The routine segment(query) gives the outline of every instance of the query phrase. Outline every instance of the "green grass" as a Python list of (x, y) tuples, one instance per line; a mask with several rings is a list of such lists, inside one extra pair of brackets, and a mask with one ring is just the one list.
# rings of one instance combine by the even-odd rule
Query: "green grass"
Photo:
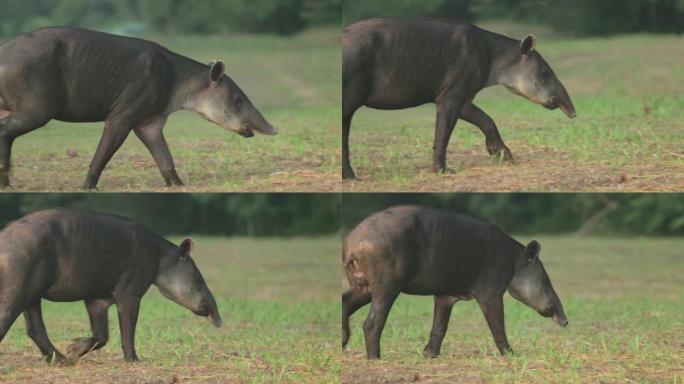
[(381, 344), (383, 360), (376, 362), (365, 361), (362, 326), (368, 308), (361, 309), (352, 319), (352, 338), (343, 362), (343, 381), (350, 383), (372, 382), (405, 383), (416, 381), (423, 383), (494, 383), (513, 382), (536, 383), (592, 382), (601, 383), (684, 383), (684, 346), (681, 333), (684, 328), (684, 293), (681, 288), (684, 284), (684, 262), (680, 250), (684, 245), (683, 239), (616, 238), (612, 239), (546, 236), (539, 238), (543, 245), (542, 260), (563, 303), (569, 320), (569, 326), (563, 329), (506, 295), (505, 304), (507, 335), (516, 355), (503, 358), (499, 356), (480, 309), (474, 301), (459, 302), (455, 306), (440, 358), (429, 360), (422, 357), (422, 350), (427, 341), (431, 326), (433, 302), (431, 297), (400, 295), (390, 313)]
[[(337, 237), (281, 239), (234, 239), (197, 236), (193, 256), (215, 296), (224, 321), (222, 329), (215, 329), (206, 319), (197, 317), (187, 310), (164, 298), (154, 288), (144, 297), (136, 334), (136, 347), (142, 363), (126, 365), (123, 361), (115, 308), (110, 309), (110, 343), (102, 349), (85, 356), (75, 367), (50, 367), (39, 359), (41, 354), (24, 332), (25, 327), (20, 317), (0, 345), (0, 383), (17, 383), (36, 380), (53, 383), (87, 382), (92, 383), (169, 383), (177, 376), (180, 383), (214, 383), (237, 382), (262, 383), (300, 383), (339, 382), (340, 371), (337, 336), (339, 327), (337, 323), (339, 309), (338, 280), (332, 278), (338, 260), (330, 255), (338, 253), (339, 241)], [(88, 318), (82, 303), (54, 303), (43, 301), (44, 315), (48, 332), (53, 343), (63, 352), (73, 338), (89, 335)]]
[[(610, 38), (570, 39), (539, 38), (537, 46), (568, 90), (575, 104), (578, 117), (570, 121), (559, 111), (549, 111), (512, 94), (501, 87), (494, 87), (481, 92), (474, 101), (495, 120), (504, 139), (517, 161), (514, 165), (500, 164), (488, 156), (484, 144), (484, 137), (477, 128), (464, 122), (458, 122), (449, 147), (447, 163), (451, 171), (444, 176), (430, 173), (436, 108), (432, 105), (401, 111), (379, 111), (362, 108), (354, 117), (351, 134), (352, 163), (362, 181), (345, 183), (343, 189), (350, 191), (445, 191), (678, 191), (684, 184), (684, 153), (680, 144), (684, 141), (684, 98), (681, 93), (681, 85), (684, 81), (684, 52), (679, 48), (684, 42), (684, 38), (672, 36), (633, 35)], [(493, 25), (492, 30), (505, 31), (514, 27)]]
[[(193, 112), (181, 112), (171, 115), (165, 129), (165, 134), (179, 173), (187, 186), (179, 191), (327, 191), (339, 189), (340, 117), (340, 62), (339, 33), (336, 29), (314, 29), (290, 38), (233, 34), (217, 36), (146, 36), (174, 51), (202, 62), (221, 58), (226, 64), (226, 73), (233, 78), (270, 122), (281, 131), (274, 137), (258, 135), (250, 139), (245, 139), (204, 120)], [(72, 191), (80, 188), (102, 132), (103, 123), (75, 124), (52, 121), (47, 126), (19, 138), (14, 144), (12, 184), (16, 190), (43, 191)], [(132, 133), (104, 171), (98, 187), (104, 191), (164, 191), (164, 183), (151, 156)], [(77, 151), (76, 158), (66, 155), (69, 150)]]

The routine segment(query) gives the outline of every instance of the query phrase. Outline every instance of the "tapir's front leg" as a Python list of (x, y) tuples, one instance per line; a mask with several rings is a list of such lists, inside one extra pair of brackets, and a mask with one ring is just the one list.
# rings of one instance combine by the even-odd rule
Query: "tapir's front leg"
[(450, 99), (437, 102), (437, 116), (435, 133), (433, 151), (433, 162), (432, 171), (436, 173), (446, 171), (446, 154), (449, 141), (461, 109), (463, 105), (463, 101), (458, 99)]
[(114, 154), (121, 146), (130, 132), (131, 128), (130, 122), (115, 118), (111, 118), (106, 121), (104, 131), (90, 165), (89, 170), (84, 185), (84, 189), (94, 189), (104, 168)]
[(486, 137), (486, 147), (489, 154), (498, 157), (503, 156), (503, 160), (508, 161), (513, 161), (513, 157), (508, 147), (504, 144), (497, 127), (493, 120), (483, 111), (469, 101), (463, 107), (461, 111), (460, 118), (478, 127)]
[(505, 329), (503, 299), (503, 295), (489, 295), (484, 297), (476, 297), (477, 300), (485, 317), (497, 347), (502, 355), (513, 352), (508, 342)]
[(150, 120), (150, 121), (135, 128), (134, 131), (139, 138), (149, 150), (156, 162), (162, 176), (165, 180), (167, 186), (175, 185), (180, 186), (184, 185), (177, 174), (173, 160), (167, 144), (164, 137), (162, 130), (167, 118), (166, 116), (161, 116)]
[(135, 362), (139, 361), (136, 353), (134, 344), (135, 330), (139, 313), (140, 297), (132, 297), (121, 300), (117, 300), (116, 304), (119, 318), (120, 331), (121, 335), (124, 357), (127, 362)]

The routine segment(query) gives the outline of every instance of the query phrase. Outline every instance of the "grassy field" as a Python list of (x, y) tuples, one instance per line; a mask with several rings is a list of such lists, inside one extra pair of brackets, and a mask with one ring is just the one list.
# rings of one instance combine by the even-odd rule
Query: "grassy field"
[(352, 317), (352, 337), (348, 351), (344, 354), (342, 375), (344, 383), (501, 383), (505, 382), (542, 383), (584, 382), (593, 383), (684, 383), (684, 341), (681, 336), (684, 325), (684, 274), (684, 259), (680, 256), (684, 240), (634, 238), (630, 239), (610, 239), (563, 237), (542, 237), (542, 260), (563, 303), (569, 320), (569, 326), (563, 329), (508, 296), (505, 301), (507, 334), (510, 342), (517, 355), (504, 358), (500, 357), (478, 306), (474, 301), (456, 303), (442, 349), (442, 355), (438, 359), (427, 360), (421, 356), (430, 331), (433, 303), (432, 298), (400, 295), (390, 314), (381, 343), (383, 359), (377, 362), (366, 362), (361, 325), (367, 313), (367, 306)]
[[(290, 38), (267, 36), (236, 35), (214, 36), (146, 36), (174, 51), (203, 62), (221, 58), (226, 64), (226, 73), (233, 78), (270, 122), (279, 129), (279, 135), (274, 137), (258, 135), (250, 139), (245, 139), (204, 120), (193, 112), (180, 112), (171, 116), (165, 128), (165, 134), (180, 176), (188, 187), (176, 191), (320, 191), (339, 190), (340, 122), (340, 64), (339, 31), (335, 29), (314, 29)], [(19, 138), (14, 144), (12, 185), (16, 191), (71, 191), (80, 189), (102, 132), (103, 123), (75, 124), (52, 121), (45, 127)], [(98, 187), (104, 191), (167, 191), (151, 155), (132, 133), (104, 171)], [(69, 150), (76, 151), (76, 156), (67, 156)]]
[[(0, 380), (3, 384), (16, 383), (150, 383), (217, 383), (238, 382), (261, 383), (339, 383), (340, 372), (338, 339), (339, 283), (335, 276), (339, 239), (333, 236), (321, 238), (270, 239), (236, 239), (197, 237), (193, 256), (215, 296), (224, 321), (222, 329), (216, 329), (205, 319), (197, 317), (187, 310), (162, 297), (153, 287), (143, 300), (136, 336), (136, 347), (142, 362), (135, 364), (123, 363), (115, 308), (109, 310), (111, 341), (105, 348), (87, 355), (74, 367), (49, 366), (41, 361), (39, 351), (25, 334), (23, 320), (19, 318), (0, 346)], [(89, 335), (88, 318), (82, 303), (44, 303), (44, 315), (49, 335), (56, 346), (63, 352), (73, 338)]]
[(559, 38), (533, 28), (496, 24), (484, 27), (520, 38), (530, 32), (538, 32), (537, 46), (568, 90), (575, 104), (578, 116), (570, 121), (561, 111), (550, 111), (512, 94), (501, 87), (493, 87), (480, 93), (474, 102), (493, 118), (516, 160), (515, 164), (501, 164), (486, 153), (483, 134), (477, 128), (465, 122), (458, 122), (449, 147), (446, 162), (451, 171), (444, 175), (431, 174), (431, 167), (435, 117), (434, 105), (399, 111), (379, 111), (363, 108), (355, 115), (350, 136), (351, 161), (361, 181), (343, 183), (343, 191), (681, 191), (684, 187), (684, 102), (681, 89), (684, 82), (684, 37), (636, 35), (608, 38), (570, 39)]

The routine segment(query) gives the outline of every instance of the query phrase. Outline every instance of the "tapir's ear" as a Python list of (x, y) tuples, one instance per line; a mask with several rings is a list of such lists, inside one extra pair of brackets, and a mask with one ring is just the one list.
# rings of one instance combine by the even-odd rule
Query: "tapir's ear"
[(209, 77), (212, 82), (217, 82), (221, 77), (224, 73), (225, 69), (225, 65), (222, 61), (218, 60), (209, 63), (210, 68)]
[(179, 246), (179, 256), (181, 259), (185, 259), (189, 256), (191, 251), (192, 251), (194, 244), (193, 240), (190, 238), (185, 238)]
[(531, 34), (526, 36), (524, 40), (521, 43), (520, 47), (520, 51), (523, 56), (527, 56), (528, 55), (534, 50), (536, 43), (536, 37)]
[(527, 259), (531, 261), (535, 261), (539, 259), (539, 257), (541, 249), (541, 244), (536, 240), (532, 240), (525, 248), (525, 254)]

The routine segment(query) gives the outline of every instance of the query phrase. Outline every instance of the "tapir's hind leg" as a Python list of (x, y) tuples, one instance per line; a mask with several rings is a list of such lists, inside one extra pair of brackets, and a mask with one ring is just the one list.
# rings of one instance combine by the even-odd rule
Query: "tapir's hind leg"
[(15, 139), (19, 136), (41, 127), (46, 124), (49, 118), (37, 119), (33, 117), (28, 117), (18, 113), (9, 112), (3, 118), (0, 114), (0, 189), (9, 187), (10, 166), (11, 148)]
[(453, 306), (458, 300), (457, 298), (450, 296), (435, 296), (433, 323), (429, 341), (424, 350), (424, 354), (426, 357), (433, 358), (439, 355), (443, 339), (446, 333)]
[(349, 318), (360, 308), (371, 302), (371, 297), (370, 292), (351, 289), (349, 289), (342, 295), (342, 347), (345, 348), (350, 337), (350, 333)]
[(48, 362), (54, 361), (61, 364), (70, 364), (71, 362), (55, 348), (53, 344), (49, 340), (42, 316), (41, 305), (40, 299), (28, 306), (24, 313), (27, 334), (36, 344)]
[(367, 317), (363, 325), (367, 354), (368, 359), (380, 359), (380, 343), (381, 335), (388, 317), (389, 312), (399, 293), (399, 290), (389, 289), (385, 289), (382, 291), (373, 293), (372, 296), (371, 308)]
[(0, 307), (0, 343), (2, 341), (14, 322), (23, 310), (14, 306), (10, 306), (4, 305)]
[(67, 349), (67, 354), (70, 359), (77, 360), (91, 351), (99, 349), (103, 347), (107, 344), (109, 336), (108, 327), (108, 308), (114, 303), (110, 300), (98, 299), (84, 301), (88, 312), (92, 333), (92, 337), (87, 337), (77, 338)]
[(497, 127), (493, 120), (483, 111), (469, 101), (463, 107), (461, 111), (460, 117), (464, 120), (478, 127), (486, 137), (486, 147), (489, 154), (495, 156), (499, 157), (503, 156), (503, 160), (508, 161), (513, 161), (513, 157), (511, 152), (508, 147), (504, 144)]

